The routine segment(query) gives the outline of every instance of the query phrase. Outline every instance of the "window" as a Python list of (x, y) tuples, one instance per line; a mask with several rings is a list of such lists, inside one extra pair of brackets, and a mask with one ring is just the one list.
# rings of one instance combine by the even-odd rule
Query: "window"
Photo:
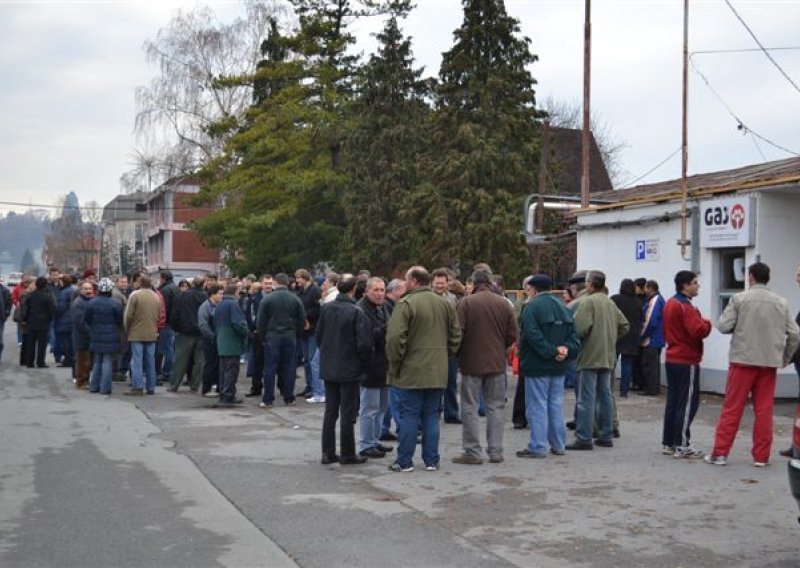
[(745, 248), (732, 248), (730, 249), (718, 249), (719, 261), (719, 313), (722, 313), (731, 297), (735, 294), (744, 290), (746, 277), (745, 252)]

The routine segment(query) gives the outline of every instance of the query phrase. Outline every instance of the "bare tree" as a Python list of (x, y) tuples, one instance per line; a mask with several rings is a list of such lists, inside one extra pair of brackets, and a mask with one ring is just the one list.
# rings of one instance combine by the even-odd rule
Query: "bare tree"
[(252, 74), (260, 58), (260, 45), (266, 34), (271, 19), (281, 19), (286, 10), (278, 0), (249, 0), (244, 3), (244, 14), (230, 23), (220, 23), (209, 7), (199, 7), (187, 12), (179, 11), (165, 28), (161, 29), (154, 40), (147, 41), (144, 46), (147, 61), (156, 66), (158, 72), (148, 85), (137, 88), (136, 96), (137, 110), (135, 129), (146, 150), (135, 150), (134, 168), (120, 179), (124, 191), (149, 188), (177, 172), (184, 173), (199, 166), (220, 153), (229, 134), (235, 130), (252, 100), (252, 86), (229, 79)]
[[(628, 144), (618, 139), (612, 131), (610, 126), (596, 110), (591, 112), (591, 129), (607, 171), (614, 187), (620, 187), (628, 176), (621, 164), (621, 154)], [(575, 129), (581, 129), (583, 122), (582, 103), (576, 99), (571, 101), (556, 100), (552, 97), (546, 97), (541, 108), (550, 116), (550, 126)]]

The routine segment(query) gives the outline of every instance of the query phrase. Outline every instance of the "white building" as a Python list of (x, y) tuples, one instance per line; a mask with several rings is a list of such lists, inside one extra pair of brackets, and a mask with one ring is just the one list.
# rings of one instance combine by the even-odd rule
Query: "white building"
[[(788, 299), (793, 315), (800, 309), (800, 289), (795, 279), (796, 268), (800, 262), (800, 157), (727, 171), (693, 176), (688, 179), (686, 236), (691, 241), (683, 257), (678, 243), (681, 237), (681, 196), (679, 180), (592, 195), (612, 203), (577, 212), (577, 265), (579, 269), (600, 269), (606, 273), (609, 290), (615, 294), (622, 279), (642, 277), (656, 280), (665, 299), (674, 294), (674, 274), (680, 270), (693, 270), (700, 275), (700, 293), (694, 304), (715, 323), (730, 296), (746, 287), (746, 266), (757, 261), (765, 262), (771, 269), (770, 289)], [(706, 341), (700, 384), (704, 391), (723, 393), (728, 362), (729, 337), (714, 330)], [(797, 397), (799, 380), (792, 365), (779, 372), (776, 397)]]

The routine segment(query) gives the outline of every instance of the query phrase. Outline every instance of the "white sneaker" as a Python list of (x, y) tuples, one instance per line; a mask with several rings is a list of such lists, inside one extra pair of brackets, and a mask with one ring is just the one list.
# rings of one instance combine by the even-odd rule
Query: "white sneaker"
[(763, 468), (769, 466), (769, 462), (755, 462), (754, 461), (753, 466), (759, 468)]
[(665, 455), (670, 455), (670, 456), (675, 454), (676, 448), (674, 447), (668, 446), (664, 445), (666, 446), (662, 446), (662, 454)]
[(721, 456), (723, 455), (716, 456), (712, 454), (707, 454), (704, 458), (705, 462), (712, 465), (723, 466), (727, 465), (727, 456)]
[(306, 400), (307, 403), (324, 403), (327, 401), (326, 400), (325, 396), (318, 397), (316, 396), (312, 396), (311, 398), (307, 399)]
[(674, 453), (672, 457), (679, 459), (699, 459), (704, 457), (704, 452), (695, 449), (690, 447), (681, 449), (677, 448)]

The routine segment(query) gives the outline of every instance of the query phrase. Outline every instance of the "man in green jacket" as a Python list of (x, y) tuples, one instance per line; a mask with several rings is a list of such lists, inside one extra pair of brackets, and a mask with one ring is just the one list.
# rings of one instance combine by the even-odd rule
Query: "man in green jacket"
[(448, 358), (456, 355), (461, 339), (461, 333), (453, 304), (433, 292), (430, 288), (431, 276), (423, 266), (414, 266), (406, 274), (406, 295), (397, 303), (390, 320), (387, 333), (388, 384), (394, 389), (399, 437), (397, 461), (388, 467), (392, 472), (413, 472), (413, 457), (418, 426), (422, 428), (422, 456), (427, 471), (436, 471), (439, 466), (439, 412), (442, 390), (446, 386)]
[(235, 286), (226, 286), (222, 300), (216, 308), (214, 317), (216, 337), (220, 363), (220, 370), (219, 401), (216, 406), (231, 406), (243, 403), (243, 399), (236, 396), (236, 383), (238, 379), (241, 355), (246, 351), (247, 345), (248, 329), (245, 316), (238, 304), (239, 288)]
[(574, 443), (565, 447), (569, 450), (592, 450), (594, 445), (592, 442), (595, 416), (595, 404), (598, 404), (598, 427), (601, 434), (594, 444), (604, 447), (613, 447), (613, 405), (611, 389), (611, 373), (616, 361), (616, 339), (629, 331), (628, 320), (604, 292), (606, 278), (603, 272), (594, 270), (586, 273), (587, 293), (580, 301), (574, 317), (576, 331), (581, 338), (582, 344), (577, 360), (580, 390), (578, 397), (576, 439)]

